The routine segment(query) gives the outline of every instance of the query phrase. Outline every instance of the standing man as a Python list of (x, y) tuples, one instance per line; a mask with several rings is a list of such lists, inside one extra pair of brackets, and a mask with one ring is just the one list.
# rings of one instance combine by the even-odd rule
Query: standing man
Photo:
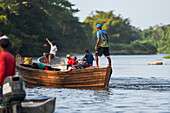
[(97, 24), (97, 26), (96, 26), (98, 31), (97, 34), (97, 42), (95, 46), (96, 54), (95, 53), (96, 65), (97, 65), (96, 68), (99, 68), (98, 63), (98, 56), (102, 56), (102, 54), (106, 55), (104, 56), (107, 57), (109, 64), (108, 66), (112, 67), (111, 66), (111, 61), (109, 51), (109, 44), (108, 35), (106, 31), (102, 30), (102, 25), (101, 24)]
[(54, 41), (52, 41), (50, 42), (47, 37), (46, 40), (50, 45), (51, 46), (50, 53), (43, 53), (44, 58), (45, 56), (46, 62), (47, 60), (48, 62), (47, 57), (49, 58), (49, 62), (47, 63), (51, 63), (51, 58), (52, 58), (57, 55), (59, 57), (60, 57), (58, 53), (57, 47)]
[(2, 86), (4, 81), (6, 77), (15, 75), (15, 71), (16, 63), (14, 56), (10, 54), (7, 50), (7, 47), (8, 49), (10, 43), (8, 37), (4, 35), (5, 36), (0, 37), (0, 95), (2, 95)]

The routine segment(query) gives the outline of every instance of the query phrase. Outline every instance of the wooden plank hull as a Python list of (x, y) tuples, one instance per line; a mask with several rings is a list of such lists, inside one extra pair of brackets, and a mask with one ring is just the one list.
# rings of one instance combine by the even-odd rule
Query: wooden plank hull
[(19, 65), (17, 65), (17, 69), (20, 76), (22, 76), (24, 81), (25, 81), (26, 86), (47, 86), (59, 88), (76, 88), (95, 87), (107, 87), (110, 79), (111, 73), (111, 67), (94, 68), (88, 69), (78, 69), (76, 70), (63, 72), (59, 71), (53, 71), (39, 70), (26, 67)]

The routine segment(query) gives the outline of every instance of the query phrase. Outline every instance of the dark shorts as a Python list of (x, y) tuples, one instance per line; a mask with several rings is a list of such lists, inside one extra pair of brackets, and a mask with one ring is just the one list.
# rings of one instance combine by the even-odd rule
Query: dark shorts
[(97, 56), (102, 56), (103, 53), (106, 57), (108, 57), (110, 56), (109, 50), (109, 47), (98, 47), (98, 49), (95, 54)]
[(54, 59), (54, 54), (48, 53), (46, 53), (47, 58), (50, 54), (52, 59), (53, 57)]

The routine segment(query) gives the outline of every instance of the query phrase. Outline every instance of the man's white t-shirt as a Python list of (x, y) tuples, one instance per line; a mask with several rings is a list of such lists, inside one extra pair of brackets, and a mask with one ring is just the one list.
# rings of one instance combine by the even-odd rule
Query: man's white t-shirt
[(57, 46), (55, 45), (53, 46), (51, 45), (50, 53), (53, 54), (54, 54), (54, 57), (56, 55), (56, 51), (58, 51), (57, 48)]

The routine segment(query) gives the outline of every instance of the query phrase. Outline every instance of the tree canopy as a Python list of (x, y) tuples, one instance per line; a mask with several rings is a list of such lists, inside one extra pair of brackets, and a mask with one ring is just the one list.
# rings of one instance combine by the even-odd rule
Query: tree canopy
[[(135, 26), (130, 25), (130, 22), (128, 18), (122, 18), (120, 15), (116, 16), (113, 12), (113, 11), (106, 12), (100, 11), (96, 11), (96, 12), (87, 17), (84, 22), (89, 24), (93, 29), (93, 34), (96, 35), (97, 29), (96, 30), (96, 25), (99, 23), (103, 25), (102, 29), (107, 31), (109, 38), (110, 43), (111, 51), (115, 51), (118, 52), (119, 55), (121, 50), (122, 52), (123, 50), (123, 54), (153, 54), (157, 52), (164, 53), (170, 53), (170, 25), (160, 26), (152, 27), (143, 31), (139, 29), (134, 27)], [(115, 54), (115, 52), (112, 53)]]
[(94, 51), (94, 46), (96, 42), (96, 31), (97, 33), (96, 25), (99, 23), (103, 25), (103, 30), (106, 30), (109, 36), (110, 45), (110, 49), (111, 53), (116, 54), (121, 54), (121, 50), (125, 54), (153, 54), (157, 52), (166, 53), (170, 53), (170, 25), (151, 27), (149, 29), (141, 30), (131, 25), (129, 18), (124, 18), (120, 15), (115, 15), (113, 11), (105, 12), (101, 11), (97, 11), (86, 18), (84, 22), (80, 23), (78, 18), (73, 15), (80, 10), (72, 8), (74, 5), (67, 0), (18, 0), (0, 0), (0, 35), (6, 35), (10, 38), (11, 44), (9, 51), (15, 55), (19, 53), (24, 56), (41, 56), (43, 52), (49, 52), (49, 46), (43, 46), (48, 45), (45, 38), (49, 38), (50, 41), (55, 41), (59, 49), (59, 54), (60, 52), (67, 53), (71, 52), (80, 53), (84, 53), (84, 49), (89, 49)]
[(96, 26), (99, 23), (103, 25), (102, 28), (104, 30), (106, 30), (109, 36), (109, 38), (110, 42), (117, 43), (122, 43), (129, 44), (133, 41), (142, 38), (140, 34), (139, 30), (130, 25), (130, 22), (128, 18), (123, 19), (120, 15), (116, 16), (117, 15), (113, 14), (113, 11), (106, 12), (100, 11), (96, 11), (96, 13), (91, 15), (92, 16), (87, 17), (84, 22), (87, 23), (88, 23), (92, 26), (93, 30), (93, 34), (96, 34), (97, 31)]
[(88, 28), (89, 26), (78, 21), (78, 18), (73, 16), (74, 13), (78, 12), (78, 9), (74, 9), (72, 8), (73, 4), (72, 4), (66, 0), (37, 0), (31, 1), (27, 0), (23, 1), (13, 0), (9, 0), (0, 3), (0, 23), (1, 27), (0, 29), (0, 33), (8, 35), (12, 43), (11, 51), (13, 54), (20, 53), (25, 56), (33, 55), (34, 56), (40, 56), (44, 50), (45, 51), (46, 51), (50, 48), (44, 47), (43, 48), (43, 43), (46, 43), (45, 39), (47, 36), (50, 40), (54, 40), (58, 46), (61, 51), (69, 52), (71, 50), (76, 51), (80, 51), (88, 46), (90, 48), (92, 42), (89, 42), (91, 33), (84, 30), (84, 27)]
[(145, 40), (151, 43), (156, 47), (158, 52), (163, 53), (170, 53), (170, 25), (166, 25), (164, 26), (160, 26), (150, 27), (150, 28), (145, 30), (142, 32), (142, 36), (143, 40)]

